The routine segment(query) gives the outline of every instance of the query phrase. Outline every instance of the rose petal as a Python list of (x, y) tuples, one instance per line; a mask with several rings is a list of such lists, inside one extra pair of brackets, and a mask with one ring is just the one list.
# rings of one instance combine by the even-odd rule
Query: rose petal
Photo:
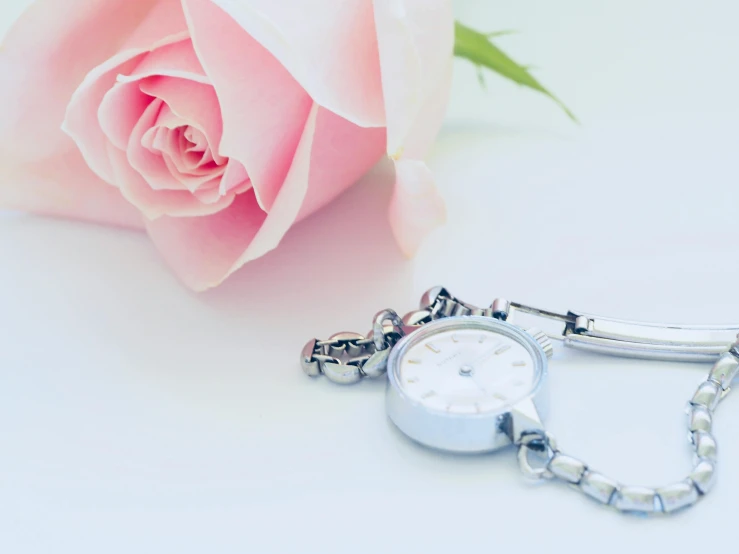
[(425, 235), (446, 220), (444, 204), (435, 187), (432, 174), (420, 160), (424, 158), (441, 125), (451, 85), (451, 71), (454, 37), (453, 17), (450, 0), (374, 0), (375, 16), (378, 34), (383, 86), (387, 115), (388, 153), (396, 161), (396, 183), (389, 210), (390, 223), (401, 250), (407, 255), (414, 254)]
[(423, 104), (416, 120), (412, 123), (402, 148), (402, 158), (421, 160), (425, 159), (441, 128), (445, 116), (451, 90), (453, 66), (453, 59), (449, 58), (446, 62), (446, 71), (442, 73), (440, 79), (435, 88)]
[(124, 197), (138, 208), (148, 219), (152, 220), (167, 215), (186, 218), (210, 215), (224, 209), (234, 201), (234, 195), (224, 196), (219, 202), (212, 204), (205, 204), (199, 201), (189, 190), (154, 190), (144, 178), (130, 164), (125, 153), (108, 144), (110, 158), (115, 178)]
[[(148, 48), (165, 38), (176, 35), (187, 34), (188, 29), (182, 8), (181, 0), (156, 0), (153, 4), (151, 9), (141, 23), (128, 37), (120, 49), (122, 50)], [(128, 5), (133, 3), (129, 0)]]
[(315, 107), (315, 123), (311, 124), (310, 119), (296, 154), (293, 164), (264, 225), (251, 244), (230, 269), (229, 274), (248, 262), (261, 256), (278, 246), (283, 236), (294, 222), (309, 215), (332, 200), (340, 193), (348, 188), (382, 158), (385, 148), (385, 129), (362, 128), (321, 107)]
[[(378, 61), (377, 40), (371, 0), (313, 0), (309, 2), (283, 2), (272, 0), (184, 0), (185, 10), (190, 12), (189, 23), (194, 35), (200, 34), (199, 27), (212, 25), (204, 18), (194, 16), (206, 9), (213, 14), (212, 5), (219, 6), (235, 20), (240, 28), (265, 47), (300, 84), (318, 104), (361, 126), (385, 126), (385, 117)], [(230, 46), (220, 51), (238, 50)]]
[[(248, 183), (249, 179), (247, 172), (241, 163), (232, 158), (228, 161), (225, 172), (219, 185), (221, 194), (223, 195), (240, 188), (246, 183)], [(248, 187), (251, 187), (250, 182)]]
[[(173, 119), (175, 117), (161, 99), (154, 99), (146, 109), (131, 133), (126, 151), (131, 166), (141, 175), (152, 190), (152, 194), (137, 194), (138, 198), (153, 198), (157, 192), (161, 192), (155, 203), (159, 208), (148, 206), (144, 209), (149, 217), (157, 217), (165, 213), (172, 215), (179, 213), (193, 214), (198, 205), (197, 201), (185, 204), (178, 198), (174, 211), (166, 211), (168, 191), (179, 192), (186, 191), (193, 192), (202, 185), (223, 173), (226, 168), (219, 168), (199, 176), (181, 173), (184, 168), (180, 165), (179, 152), (166, 150), (160, 153), (154, 153), (145, 147), (147, 133), (158, 125), (174, 124)], [(121, 189), (127, 189), (129, 182), (118, 182)], [(202, 213), (212, 213), (209, 209)], [(186, 212), (181, 212), (183, 205)]]
[[(193, 192), (205, 183), (224, 173), (225, 165), (193, 170), (189, 169), (183, 144), (187, 142), (181, 129), (189, 122), (182, 119), (171, 111), (168, 105), (162, 104), (158, 114), (153, 121), (148, 116), (142, 119), (132, 133), (128, 153), (132, 165), (141, 172), (155, 190), (177, 190), (186, 189)], [(156, 129), (160, 138), (157, 142), (159, 152), (149, 150), (145, 145), (150, 141), (146, 136)], [(160, 135), (158, 129), (166, 129), (166, 135)], [(150, 124), (150, 128), (140, 135)], [(155, 102), (161, 102), (158, 98)]]
[(373, 167), (384, 155), (386, 144), (386, 134), (384, 128), (362, 128), (325, 109), (319, 110), (315, 142), (312, 148), (308, 190), (297, 219), (302, 219), (322, 208), (351, 186)]
[[(378, 36), (381, 69), (387, 121), (388, 143), (388, 152), (393, 159), (402, 157), (413, 128), (419, 117), (421, 111), (431, 97), (438, 91), (442, 78), (446, 74), (453, 55), (454, 33), (454, 22), (450, 0), (374, 0), (374, 10)], [(445, 82), (450, 87), (450, 81)]]
[[(119, 63), (118, 57), (114, 57), (112, 63), (106, 63), (93, 70), (74, 94), (68, 108), (62, 128), (76, 143), (90, 168), (103, 179), (109, 183), (113, 183), (112, 169), (108, 160), (106, 143), (109, 138), (120, 148), (125, 148), (130, 132), (149, 100), (137, 90), (114, 85), (118, 72), (131, 70), (137, 65), (144, 53)], [(106, 103), (105, 99), (111, 96), (111, 101)]]
[(177, 35), (172, 35), (167, 39), (153, 44), (149, 47), (150, 52), (130, 74), (123, 74), (119, 76), (119, 82), (130, 82), (152, 77), (162, 76), (182, 78), (207, 84), (209, 81), (193, 48), (189, 33), (184, 33)]
[(220, 283), (225, 277), (234, 259), (244, 250), (257, 234), (267, 215), (259, 207), (253, 192), (238, 195), (230, 207), (209, 217), (187, 218), (163, 217), (147, 223), (148, 232), (155, 245), (183, 283), (195, 290), (205, 290)]
[[(256, 238), (261, 234), (278, 241), (295, 220), (307, 190), (311, 151), (315, 137), (319, 108), (314, 104), (310, 112), (295, 156), (295, 160), (280, 196), (283, 201), (275, 203), (276, 209), (268, 218), (257, 202), (254, 193), (240, 194), (229, 208), (209, 217), (195, 218), (180, 218), (162, 217), (147, 223), (148, 234), (167, 262), (183, 282), (192, 289), (200, 291), (216, 286), (240, 266), (240, 258), (253, 253)], [(269, 227), (266, 221), (272, 221)]]
[(36, 0), (22, 15), (7, 34), (0, 50), (0, 105), (11, 107), (0, 120), (0, 151), (6, 152), (10, 159), (35, 160), (58, 153), (67, 147), (68, 140), (59, 130), (65, 116), (66, 108), (75, 90), (90, 70), (115, 54), (123, 42), (142, 21), (157, 2), (153, 0), (65, 0), (63, 9), (59, 9), (59, 0)]
[(212, 204), (205, 204), (201, 202), (174, 177), (163, 157), (153, 154), (141, 145), (143, 132), (154, 124), (163, 105), (161, 100), (155, 99), (147, 108), (131, 135), (127, 151), (121, 151), (111, 144), (107, 143), (109, 158), (112, 166), (114, 178), (124, 197), (141, 210), (146, 217), (152, 219), (165, 215), (185, 217), (209, 215), (228, 206), (233, 200), (233, 196), (227, 196)]
[(319, 208), (349, 186), (372, 166), (382, 156), (385, 149), (384, 129), (362, 129), (326, 110), (315, 105), (311, 111), (292, 166), (268, 216), (263, 214), (256, 203), (246, 199), (254, 196), (249, 193), (240, 195), (232, 206), (220, 213), (205, 218), (160, 218), (147, 224), (150, 236), (180, 279), (194, 290), (203, 290), (217, 285), (243, 265), (276, 247), (289, 228), (295, 221)]
[[(187, 190), (192, 192), (204, 183), (224, 172), (224, 168), (204, 172), (200, 175), (188, 174), (180, 158), (179, 147), (170, 144), (176, 142), (174, 129), (183, 123), (170, 111), (168, 106), (160, 99), (155, 99), (148, 106), (132, 131), (126, 149), (130, 165), (141, 174), (154, 191), (178, 191)], [(160, 134), (157, 142), (160, 152), (150, 150), (147, 145), (154, 142), (150, 137), (152, 132), (158, 133), (158, 129), (168, 129), (164, 139)], [(125, 183), (119, 185), (125, 188)]]
[[(137, 122), (129, 136), (125, 151), (127, 155), (127, 159), (133, 169), (139, 173), (154, 191), (181, 191), (186, 190), (182, 183), (175, 179), (161, 155), (153, 152), (144, 147), (144, 136), (149, 129), (154, 128), (160, 112), (166, 107), (161, 99), (154, 99), (145, 110)], [(122, 181), (118, 181), (119, 187), (123, 190), (124, 196), (128, 196), (125, 190), (129, 183)], [(148, 217), (157, 217), (153, 211)]]
[[(214, 179), (220, 179), (225, 172), (225, 166), (219, 166), (213, 169), (200, 171), (199, 174), (195, 173), (188, 173), (179, 154), (164, 152), (161, 155), (163, 161), (169, 172), (173, 177), (172, 182), (177, 184), (170, 187), (168, 189), (163, 186), (168, 182), (161, 180), (153, 184), (161, 185), (158, 190), (180, 190), (184, 189), (194, 193), (201, 188)], [(217, 184), (216, 189), (219, 189)]]
[(119, 190), (104, 182), (91, 171), (71, 139), (67, 138), (67, 147), (56, 156), (41, 161), (18, 164), (0, 157), (0, 204), (5, 208), (14, 210), (31, 211), (46, 215), (78, 219), (137, 229), (143, 229), (143, 218), (137, 209), (124, 199)]
[[(126, 149), (130, 135), (147, 106), (152, 102), (152, 98), (141, 92), (140, 88), (136, 84), (126, 83), (112, 83), (101, 78), (95, 88), (103, 89), (107, 86), (107, 90), (103, 92), (102, 99), (96, 102), (86, 94), (80, 94), (76, 95), (74, 104), (70, 106), (65, 124), (65, 129), (70, 135), (78, 137), (78, 143), (82, 142), (80, 133), (74, 133), (74, 128), (72, 122), (73, 110), (80, 106), (80, 110), (89, 114), (92, 106), (98, 105), (96, 112), (98, 132), (102, 134), (101, 141), (108, 140), (119, 149)], [(93, 140), (88, 140), (85, 146), (89, 148), (93, 146)], [(118, 69), (110, 73), (115, 74)], [(88, 120), (88, 124), (94, 123)], [(102, 145), (96, 148), (104, 148)]]
[[(140, 84), (141, 91), (153, 97), (162, 99), (172, 112), (180, 119), (181, 123), (202, 131), (207, 142), (212, 147), (218, 149), (221, 139), (223, 126), (218, 98), (212, 86), (184, 79), (165, 77), (145, 79)], [(225, 163), (225, 159), (215, 153), (214, 160), (219, 165)]]
[(425, 236), (445, 221), (446, 213), (443, 199), (436, 190), (433, 177), (424, 163), (415, 160), (423, 159), (437, 135), (443, 119), (448, 99), (451, 79), (452, 63), (449, 59), (446, 73), (442, 77), (435, 92), (428, 98), (418, 115), (417, 119), (412, 125), (406, 140), (403, 156), (395, 160), (396, 172), (396, 182), (389, 210), (390, 223), (399, 246), (406, 256), (413, 256)]
[(74, 139), (91, 168), (102, 178), (112, 183), (110, 164), (105, 154), (105, 135), (120, 149), (125, 149), (131, 132), (144, 108), (151, 101), (138, 91), (137, 85), (126, 82), (114, 83), (123, 74), (134, 73), (138, 76), (128, 79), (135, 82), (146, 75), (146, 71), (158, 67), (158, 63), (171, 63), (177, 71), (170, 69), (171, 73), (190, 75), (194, 79), (207, 80), (202, 74), (202, 69), (195, 58), (195, 68), (188, 60), (188, 55), (195, 57), (191, 42), (172, 35), (151, 44), (157, 54), (154, 62), (149, 61), (153, 54), (144, 49), (121, 51), (92, 70), (75, 92), (68, 107), (62, 129)]
[(219, 176), (204, 184), (192, 193), (201, 202), (205, 204), (213, 204), (219, 202), (222, 198), (219, 188), (221, 177)]
[(274, 57), (258, 43), (236, 22), (210, 0), (185, 0), (186, 13), (192, 29), (194, 45), (206, 72), (212, 81), (220, 101), (223, 124), (223, 136), (218, 150), (221, 155), (237, 160), (246, 168), (262, 208), (269, 212), (288, 172), (305, 124), (312, 102), (309, 96)]
[(446, 216), (444, 203), (435, 186), (432, 173), (423, 162), (412, 160), (402, 160), (395, 163), (396, 171), (396, 183), (390, 205), (389, 212), (391, 226), (396, 239), (402, 251), (408, 256), (415, 254), (421, 242), (430, 231), (444, 223)]

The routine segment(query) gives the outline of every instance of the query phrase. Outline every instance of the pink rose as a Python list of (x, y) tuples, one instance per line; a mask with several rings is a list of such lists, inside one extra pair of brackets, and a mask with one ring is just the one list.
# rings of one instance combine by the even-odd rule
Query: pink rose
[(356, 181), (387, 152), (395, 160), (397, 180), (389, 217), (401, 249), (411, 254), (426, 233), (443, 219), (444, 209), (423, 159), (440, 126), (450, 85), (454, 28), (450, 0), (37, 0), (8, 34), (0, 53), (0, 206), (145, 229), (174, 271), (189, 286), (199, 291), (216, 285), (241, 266), (275, 248), (292, 224), (319, 209)]

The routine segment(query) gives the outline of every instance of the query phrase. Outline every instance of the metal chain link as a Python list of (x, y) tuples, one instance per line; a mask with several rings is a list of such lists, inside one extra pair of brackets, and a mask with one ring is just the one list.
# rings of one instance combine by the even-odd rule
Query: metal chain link
[(366, 337), (355, 332), (342, 332), (333, 335), (326, 340), (313, 339), (306, 344), (301, 355), (301, 365), (306, 374), (312, 377), (324, 375), (330, 380), (339, 384), (353, 384), (366, 377), (379, 377), (385, 373), (388, 356), (392, 347), (405, 333), (402, 320), (393, 310), (383, 310), (375, 316), (373, 328)]
[(420, 310), (410, 312), (401, 319), (395, 311), (388, 309), (380, 311), (374, 318), (373, 328), (366, 336), (352, 332), (339, 332), (325, 340), (313, 339), (306, 344), (301, 355), (301, 365), (305, 373), (312, 377), (323, 375), (333, 382), (340, 384), (353, 384), (366, 377), (375, 378), (385, 374), (387, 359), (392, 346), (402, 337), (425, 323), (446, 317), (472, 315), (495, 317), (493, 308), (481, 309), (456, 299), (443, 287), (436, 287), (425, 293), (420, 301)]
[[(551, 435), (539, 431), (524, 434), (518, 444), (518, 459), (523, 473), (533, 479), (555, 479), (570, 484), (587, 496), (604, 505), (610, 506), (623, 513), (654, 514), (671, 513), (691, 506), (709, 492), (715, 481), (717, 454), (717, 444), (712, 432), (713, 415), (720, 401), (730, 390), (731, 381), (739, 372), (739, 354), (735, 348), (721, 356), (711, 370), (706, 380), (699, 385), (687, 408), (689, 437), (694, 456), (694, 467), (687, 479), (659, 488), (625, 486), (592, 469), (584, 462), (560, 451)], [(543, 463), (535, 466), (530, 463), (532, 455)]]

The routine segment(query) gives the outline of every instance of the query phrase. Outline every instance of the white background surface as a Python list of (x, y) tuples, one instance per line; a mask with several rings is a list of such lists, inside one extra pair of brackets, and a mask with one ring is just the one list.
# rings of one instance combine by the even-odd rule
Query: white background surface
[[(324, 212), (294, 228), (278, 251), (252, 264), (217, 290), (200, 296), (187, 292), (174, 280), (143, 235), (11, 214), (0, 217), (0, 551), (10, 553), (177, 553), (546, 552), (698, 551), (727, 547), (739, 504), (739, 398), (727, 398), (715, 423), (722, 461), (717, 489), (696, 508), (672, 518), (646, 520), (615, 515), (555, 483), (533, 488), (520, 478), (512, 451), (486, 456), (445, 456), (417, 447), (394, 430), (383, 414), (383, 382), (368, 382), (346, 389), (303, 376), (296, 359), (305, 340), (344, 329), (367, 331), (372, 314), (384, 306), (409, 311), (423, 290), (440, 282), (462, 297), (484, 305), (497, 295), (554, 309), (577, 309), (634, 319), (706, 323), (739, 321), (736, 203), (737, 167), (737, 8), (728, 2), (638, 1), (619, 2), (459, 0), (457, 16), (481, 29), (522, 31), (499, 42), (522, 61), (537, 65), (537, 76), (567, 102), (583, 123), (575, 127), (547, 100), (490, 76), (487, 91), (479, 90), (473, 69), (459, 62), (448, 121), (430, 161), (449, 204), (449, 224), (430, 238), (417, 258), (409, 263), (397, 253), (386, 225), (387, 175), (383, 166)], [(558, 350), (551, 364), (552, 411), (548, 424), (564, 449), (626, 483), (656, 485), (680, 479), (691, 468), (682, 409), (707, 366), (617, 360)], [(5, 28), (24, 2), (3, 2), (0, 18)]]

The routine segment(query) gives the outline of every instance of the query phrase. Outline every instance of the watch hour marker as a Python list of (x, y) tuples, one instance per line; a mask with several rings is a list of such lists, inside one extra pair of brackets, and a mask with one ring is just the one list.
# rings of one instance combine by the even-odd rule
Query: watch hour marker
[(458, 338), (456, 334), (453, 334), (451, 337), (452, 341), (456, 343), (459, 342)]
[(417, 377), (410, 377), (412, 378), (408, 378), (407, 381), (409, 383), (417, 383), (419, 382), (419, 378)]
[(481, 337), (479, 338), (478, 343), (482, 343), (486, 340), (486, 336), (485, 335), (481, 335), (483, 336), (479, 336)]
[(421, 362), (421, 360), (419, 359), (413, 358), (415, 359), (408, 359), (407, 363), (412, 364), (420, 364)]
[(492, 396), (496, 399), (502, 401), (507, 401), (508, 399), (505, 395), (498, 393), (494, 393)]
[(513, 385), (517, 387), (524, 386), (525, 384), (526, 383), (522, 380), (517, 380), (513, 382)]
[(522, 360), (518, 360), (520, 361), (514, 361), (512, 365), (515, 366), (521, 367), (526, 365), (526, 362)]
[(436, 395), (436, 392), (432, 390), (431, 390), (421, 395), (421, 398), (425, 400), (426, 399), (430, 398)]
[(511, 348), (511, 346), (509, 345), (503, 345), (495, 351), (496, 356), (497, 355), (505, 352)]
[(433, 352), (438, 354), (441, 351), (436, 346), (431, 343), (426, 343), (426, 347)]

